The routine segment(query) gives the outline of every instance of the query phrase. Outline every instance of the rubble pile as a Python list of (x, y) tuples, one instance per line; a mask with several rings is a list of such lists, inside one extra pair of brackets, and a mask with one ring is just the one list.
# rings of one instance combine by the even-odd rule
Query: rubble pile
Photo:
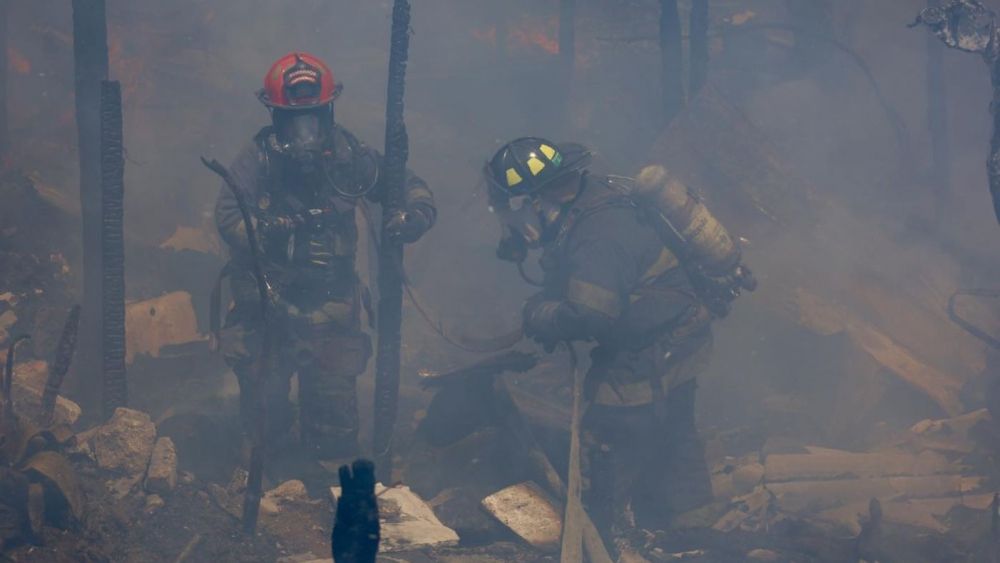
[[(41, 407), (42, 397), (49, 372), (48, 362), (37, 360), (32, 360), (18, 364), (14, 370), (13, 385), (13, 400), (16, 411), (29, 419), (38, 420), (41, 415)], [(53, 426), (65, 426), (72, 427), (80, 418), (82, 411), (80, 406), (75, 402), (63, 396), (57, 396), (52, 421)]]
[[(417, 550), (428, 548), (450, 547), (458, 545), (459, 537), (454, 531), (443, 525), (430, 507), (408, 487), (400, 485), (389, 488), (377, 482), (375, 492), (378, 501), (381, 535), (380, 552), (386, 553)], [(340, 495), (340, 487), (334, 487), (329, 490), (334, 507)]]
[(120, 407), (106, 423), (78, 435), (73, 452), (77, 457), (93, 462), (99, 470), (97, 474), (103, 481), (107, 489), (115, 499), (123, 499), (130, 496), (139, 496), (148, 514), (162, 507), (178, 483), (178, 458), (173, 442), (169, 437), (157, 437), (157, 428), (146, 413)]

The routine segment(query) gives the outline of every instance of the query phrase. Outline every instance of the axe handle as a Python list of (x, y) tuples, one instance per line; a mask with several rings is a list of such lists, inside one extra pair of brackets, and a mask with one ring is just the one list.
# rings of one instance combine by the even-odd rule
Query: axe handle
[(570, 435), (570, 447), (568, 469), (568, 479), (565, 502), (560, 559), (560, 563), (575, 563), (583, 561), (582, 530), (582, 518), (583, 510), (581, 498), (580, 447), (580, 429), (583, 407), (583, 378), (579, 369), (575, 350), (572, 343), (566, 343), (571, 358), (573, 401)]
[[(565, 502), (567, 489), (562, 479), (536, 440), (530, 427), (513, 398), (506, 380), (498, 376), (493, 394), (497, 409), (503, 418), (503, 423), (518, 443), (524, 447), (529, 461), (535, 469), (544, 479), (548, 489), (561, 501)], [(586, 511), (581, 508), (579, 514), (582, 527), (583, 545), (591, 563), (612, 563), (612, 560), (596, 527)]]

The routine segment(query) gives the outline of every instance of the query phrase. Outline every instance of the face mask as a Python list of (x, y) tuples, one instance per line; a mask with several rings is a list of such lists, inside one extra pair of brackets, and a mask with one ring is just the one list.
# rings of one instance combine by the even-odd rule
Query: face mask
[(326, 111), (288, 111), (276, 110), (274, 114), (274, 123), (278, 150), (291, 159), (304, 172), (309, 172), (316, 169), (320, 162), (328, 126), (325, 122), (328, 114)]
[(532, 207), (537, 217), (543, 231), (555, 224), (559, 219), (564, 208), (560, 205), (540, 198), (532, 201)]
[(490, 208), (499, 220), (504, 233), (515, 233), (523, 238), (529, 248), (535, 248), (539, 246), (541, 241), (541, 226), (538, 221), (538, 217), (522, 198), (507, 200), (501, 203), (495, 202)]

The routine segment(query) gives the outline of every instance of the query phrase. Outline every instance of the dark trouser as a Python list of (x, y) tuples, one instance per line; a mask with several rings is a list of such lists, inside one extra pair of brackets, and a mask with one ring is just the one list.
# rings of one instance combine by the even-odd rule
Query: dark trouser
[(697, 433), (694, 414), (696, 383), (691, 381), (674, 388), (660, 403), (628, 407), (591, 405), (583, 420), (586, 488), (584, 499), (595, 524), (605, 534), (622, 531), (631, 527), (630, 509), (635, 518), (634, 524), (645, 529), (665, 529), (673, 517), (711, 501), (711, 485), (702, 442)]
[[(295, 421), (295, 413), (289, 398), (291, 376), (297, 373), (299, 382), (299, 426), (302, 443), (319, 459), (336, 459), (354, 456), (358, 450), (357, 436), (359, 427), (356, 392), (356, 379), (365, 369), (371, 353), (370, 339), (364, 332), (337, 330), (315, 327), (308, 330), (280, 331), (272, 356), (272, 367), (263, 386), (266, 412), (265, 440), (272, 444), (285, 440)], [(239, 380), (241, 416), (246, 432), (254, 432), (259, 412), (255, 365), (261, 346), (261, 332), (258, 326), (250, 324), (237, 324), (226, 329), (223, 339), (226, 359)]]

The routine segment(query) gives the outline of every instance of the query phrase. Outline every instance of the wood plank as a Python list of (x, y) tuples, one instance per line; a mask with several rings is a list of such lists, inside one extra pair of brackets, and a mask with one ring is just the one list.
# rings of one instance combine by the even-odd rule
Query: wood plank
[(985, 479), (981, 477), (967, 477), (955, 475), (941, 476), (885, 477), (820, 481), (800, 481), (769, 484), (768, 489), (775, 494), (782, 509), (791, 512), (810, 512), (832, 508), (851, 502), (866, 501), (875, 498), (882, 500), (898, 498), (937, 498), (950, 496), (959, 497), (972, 492), (978, 492), (985, 483)]
[(922, 476), (960, 473), (961, 467), (952, 464), (940, 454), (925, 452), (917, 455), (900, 451), (861, 453), (829, 450), (823, 453), (807, 454), (777, 454), (766, 456), (764, 479), (769, 484), (791, 481), (844, 479), (876, 477), (905, 476)]

